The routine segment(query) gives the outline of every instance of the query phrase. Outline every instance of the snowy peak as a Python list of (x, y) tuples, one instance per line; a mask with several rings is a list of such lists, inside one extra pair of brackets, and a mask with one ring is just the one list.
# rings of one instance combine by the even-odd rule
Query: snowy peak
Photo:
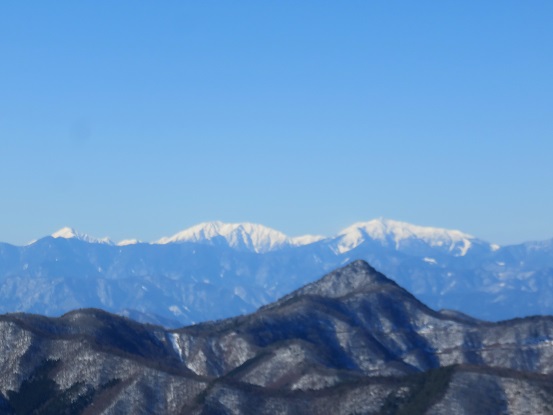
[(464, 256), (471, 247), (475, 238), (468, 234), (463, 233), (457, 230), (450, 230), (438, 228), (418, 226), (403, 222), (380, 218), (365, 222), (358, 222), (343, 230), (338, 235), (338, 239), (337, 250), (342, 253), (352, 250), (367, 240), (377, 241), (386, 246), (392, 246), (399, 250), (416, 240), (435, 248), (442, 248), (459, 256)]
[(95, 238), (90, 236), (86, 234), (80, 233), (69, 227), (65, 227), (51, 234), (51, 237), (56, 238), (71, 239), (75, 239), (90, 243), (101, 243), (108, 244), (112, 245), (113, 243), (108, 237), (102, 238)]
[(213, 222), (205, 222), (189, 228), (170, 237), (162, 238), (155, 243), (162, 244), (185, 242), (214, 243), (217, 241), (225, 241), (230, 247), (249, 250), (259, 253), (264, 253), (287, 246), (297, 246), (312, 243), (323, 238), (309, 235), (291, 238), (280, 232), (262, 225), (249, 223), (234, 223), (232, 224), (217, 221)]
[(62, 238), (67, 239), (76, 238), (78, 234), (73, 228), (67, 227), (65, 227), (55, 232), (51, 235), (54, 238)]

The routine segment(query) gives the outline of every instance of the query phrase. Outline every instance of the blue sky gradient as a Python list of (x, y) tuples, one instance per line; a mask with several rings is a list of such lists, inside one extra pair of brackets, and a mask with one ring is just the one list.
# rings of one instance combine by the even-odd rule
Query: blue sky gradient
[(3, 201), (0, 218), (0, 240), (20, 245), (68, 225), (91, 235), (154, 240), (205, 220), (246, 221), (266, 224), (293, 236), (308, 233), (333, 234), (351, 223), (381, 216), (423, 225), (460, 229), (493, 242), (505, 244), (553, 237), (553, 1), (485, 1), (382, 1), (238, 1), (166, 2), (108, 1), (4, 2), (0, 7), (0, 186)]

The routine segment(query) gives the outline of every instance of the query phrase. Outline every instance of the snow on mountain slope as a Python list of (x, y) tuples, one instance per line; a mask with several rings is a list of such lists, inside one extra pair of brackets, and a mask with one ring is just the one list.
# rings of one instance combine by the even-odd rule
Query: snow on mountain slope
[(178, 233), (170, 237), (166, 237), (162, 238), (155, 243), (160, 244), (164, 244), (180, 242), (209, 242), (213, 241), (217, 238), (223, 238), (230, 247), (248, 249), (258, 253), (264, 253), (287, 246), (296, 246), (305, 245), (323, 239), (323, 237), (309, 235), (291, 238), (280, 232), (262, 225), (249, 223), (234, 223), (232, 224), (216, 221), (201, 223)]
[(326, 237), (319, 235), (303, 235), (305, 236), (294, 237), (290, 238), (290, 244), (294, 246), (308, 245), (309, 244), (320, 241), (320, 240), (327, 239)]
[(442, 247), (449, 252), (453, 252), (457, 255), (464, 256), (471, 247), (475, 238), (472, 236), (456, 230), (450, 230), (438, 228), (418, 226), (403, 222), (380, 218), (365, 222), (358, 222), (343, 230), (339, 233), (337, 238), (338, 242), (336, 248), (339, 253), (345, 253), (355, 248), (368, 239), (378, 241), (387, 246), (394, 246), (397, 250), (408, 241), (419, 240), (432, 247)]
[(121, 246), (134, 245), (140, 243), (141, 243), (141, 241), (137, 239), (126, 239), (117, 243), (117, 246)]
[(113, 245), (113, 242), (108, 237), (102, 238), (96, 238), (83, 233), (78, 232), (72, 228), (68, 227), (64, 227), (51, 235), (51, 237), (55, 238), (72, 239), (77, 239), (85, 242), (92, 243), (103, 243)]

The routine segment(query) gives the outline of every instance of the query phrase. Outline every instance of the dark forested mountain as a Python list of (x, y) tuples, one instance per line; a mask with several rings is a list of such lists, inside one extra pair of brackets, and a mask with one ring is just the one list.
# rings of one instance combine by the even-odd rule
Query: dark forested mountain
[(8, 314), (0, 317), (0, 413), (82, 414), (299, 414), (549, 414), (553, 408), (553, 317), (532, 317), (494, 323), (484, 322), (456, 312), (439, 312), (427, 307), (408, 292), (363, 261), (356, 261), (248, 315), (171, 330), (143, 324), (96, 309), (76, 310), (56, 319), (26, 314)]
[(331, 238), (309, 236), (290, 238), (279, 232), (259, 225), (211, 223), (202, 224), (153, 243), (140, 243), (134, 240), (115, 245), (107, 239), (100, 240), (66, 229), (22, 247), (0, 244), (0, 312), (22, 311), (57, 316), (76, 308), (96, 307), (144, 321), (172, 327), (252, 312), (260, 306), (267, 304), (336, 268), (360, 258), (392, 278), (433, 308), (450, 308), (484, 319), (495, 320), (535, 314), (553, 314), (553, 240), (501, 247), (483, 241), (458, 231), (416, 226), (390, 220), (380, 219), (353, 225)]

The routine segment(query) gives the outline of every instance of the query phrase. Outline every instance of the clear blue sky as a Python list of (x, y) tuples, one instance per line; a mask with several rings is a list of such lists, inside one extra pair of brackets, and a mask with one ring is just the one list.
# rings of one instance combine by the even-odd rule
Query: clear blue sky
[(381, 216), (418, 224), (460, 229), (498, 244), (553, 238), (553, 1), (172, 1), (156, 2), (134, 1), (7, 1), (0, 4), (0, 188), (3, 203), (0, 212), (0, 240), (20, 245), (68, 225), (97, 237), (156, 239), (206, 220), (261, 222), (291, 235), (310, 233), (332, 234), (351, 223)]

